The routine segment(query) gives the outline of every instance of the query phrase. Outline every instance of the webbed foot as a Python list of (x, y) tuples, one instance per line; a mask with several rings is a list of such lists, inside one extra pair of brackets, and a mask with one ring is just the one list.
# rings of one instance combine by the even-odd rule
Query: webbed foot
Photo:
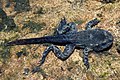
[(31, 72), (34, 74), (34, 73), (39, 72), (40, 72), (40, 66), (37, 66), (33, 68)]

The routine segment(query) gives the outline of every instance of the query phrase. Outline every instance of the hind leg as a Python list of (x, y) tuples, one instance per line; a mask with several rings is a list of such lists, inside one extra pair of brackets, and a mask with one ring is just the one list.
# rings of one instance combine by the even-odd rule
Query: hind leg
[(62, 19), (61, 20), (56, 31), (57, 35), (64, 34), (68, 33), (77, 32), (76, 24), (73, 22), (67, 23), (66, 19), (64, 18)]
[(58, 59), (62, 60), (63, 61), (67, 59), (72, 53), (74, 51), (75, 45), (71, 44), (67, 44), (69, 45), (66, 45), (64, 51), (62, 53), (61, 50), (57, 47), (58, 46), (52, 45), (47, 48), (46, 49), (43, 53), (42, 60), (40, 60), (40, 66), (44, 63), (45, 59), (50, 51), (52, 51)]
[(58, 59), (62, 60), (63, 61), (69, 58), (70, 54), (71, 55), (75, 48), (75, 45), (71, 44), (67, 44), (69, 45), (66, 45), (64, 50), (62, 53), (61, 51), (57, 46), (53, 45), (52, 45), (45, 49), (45, 51), (43, 53), (42, 59), (40, 60), (39, 65), (32, 70), (32, 73), (39, 72), (40, 69), (39, 69), (42, 64), (44, 63), (46, 58), (50, 51), (52, 51)]

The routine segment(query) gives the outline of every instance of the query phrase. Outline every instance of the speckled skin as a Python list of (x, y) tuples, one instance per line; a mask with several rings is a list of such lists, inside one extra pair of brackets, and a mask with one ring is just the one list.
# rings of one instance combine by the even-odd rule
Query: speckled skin
[[(100, 22), (99, 20), (95, 18), (95, 19), (88, 22), (85, 27), (86, 30), (78, 32), (77, 31), (76, 24), (73, 22), (67, 23), (66, 19), (64, 17), (62, 20), (61, 18), (60, 24), (59, 22), (58, 29), (56, 31), (56, 35), (52, 36), (47, 36), (38, 38), (22, 39), (10, 42), (7, 43), (8, 46), (13, 45), (19, 45), (34, 44), (51, 43), (52, 45), (48, 47), (47, 47), (43, 53), (42, 60), (40, 60), (40, 65), (38, 66), (41, 66), (44, 62), (46, 57), (50, 51), (53, 51), (56, 57), (62, 60), (63, 61), (69, 58), (69, 57), (73, 52), (75, 48), (82, 48), (84, 50), (83, 53), (83, 60), (84, 64), (88, 70), (89, 66), (88, 57), (90, 51), (94, 51), (99, 52), (97, 51), (102, 51), (111, 46), (113, 42), (113, 36), (108, 31), (101, 29), (92, 29), (92, 27), (96, 25)], [(64, 45), (65, 47), (64, 51), (62, 53), (61, 50), (55, 45)], [(38, 70), (34, 69), (33, 72), (37, 71)]]

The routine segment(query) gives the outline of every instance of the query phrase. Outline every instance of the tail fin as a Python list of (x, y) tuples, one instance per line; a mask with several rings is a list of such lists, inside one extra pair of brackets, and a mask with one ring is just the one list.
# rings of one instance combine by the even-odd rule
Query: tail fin
[[(6, 46), (20, 45), (33, 44), (41, 44), (45, 43), (58, 44), (65, 44), (70, 42), (64, 37), (65, 38), (61, 39), (60, 36), (47, 36), (45, 37), (35, 38), (23, 39), (12, 41), (7, 43)], [(63, 37), (63, 36), (62, 35), (62, 37)]]

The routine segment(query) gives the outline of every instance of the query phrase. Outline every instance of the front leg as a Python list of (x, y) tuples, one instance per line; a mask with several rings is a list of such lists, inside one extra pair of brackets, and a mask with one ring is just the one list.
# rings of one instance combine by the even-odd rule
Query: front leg
[(89, 63), (88, 56), (90, 51), (91, 51), (93, 50), (89, 48), (85, 48), (83, 52), (83, 59), (84, 65), (85, 65), (88, 70), (89, 68)]
[(99, 20), (96, 18), (92, 20), (87, 23), (85, 27), (86, 30), (93, 29), (91, 28), (96, 25), (101, 21)]

